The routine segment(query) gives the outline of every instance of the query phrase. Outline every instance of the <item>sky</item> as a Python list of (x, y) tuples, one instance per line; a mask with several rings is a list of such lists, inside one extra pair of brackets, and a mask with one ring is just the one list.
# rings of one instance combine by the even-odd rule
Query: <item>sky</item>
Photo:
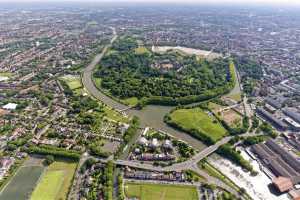
[(223, 3), (237, 4), (235, 3), (242, 4), (244, 3), (249, 4), (264, 4), (285, 5), (300, 5), (300, 0), (0, 0), (0, 2), (13, 2), (11, 1), (18, 2), (40, 2), (38, 3), (47, 2), (63, 2), (61, 1), (70, 2), (87, 2), (85, 1), (94, 2), (111, 2), (115, 3), (120, 2), (127, 2), (146, 3), (153, 2), (158, 3), (156, 2), (165, 3), (169, 3), (173, 2), (180, 3), (199, 3), (220, 4), (218, 3), (225, 4)]

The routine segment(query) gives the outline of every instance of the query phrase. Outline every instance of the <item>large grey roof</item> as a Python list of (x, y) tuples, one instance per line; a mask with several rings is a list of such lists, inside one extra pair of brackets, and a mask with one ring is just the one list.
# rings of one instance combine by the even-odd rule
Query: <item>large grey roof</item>
[(278, 101), (271, 98), (266, 98), (265, 101), (269, 104), (277, 109), (280, 109), (282, 106), (282, 104)]
[(287, 108), (283, 110), (284, 114), (285, 114), (297, 122), (300, 123), (300, 113), (298, 113), (291, 109)]
[(257, 108), (258, 113), (263, 115), (263, 117), (268, 118), (266, 119), (270, 121), (281, 128), (285, 128), (287, 127), (285, 123), (282, 122), (282, 121), (275, 117), (271, 114), (262, 108)]

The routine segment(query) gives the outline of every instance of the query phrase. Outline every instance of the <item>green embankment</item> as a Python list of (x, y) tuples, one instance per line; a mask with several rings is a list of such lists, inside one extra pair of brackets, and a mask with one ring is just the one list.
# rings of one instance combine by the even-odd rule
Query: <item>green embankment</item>
[(195, 137), (199, 136), (199, 139), (204, 139), (200, 137), (205, 137), (209, 138), (214, 142), (218, 141), (218, 140), (227, 135), (227, 131), (226, 130), (217, 120), (213, 115), (208, 112), (203, 111), (201, 108), (194, 108), (190, 109), (180, 109), (176, 110), (170, 114), (170, 122), (174, 124), (187, 132), (192, 133)]

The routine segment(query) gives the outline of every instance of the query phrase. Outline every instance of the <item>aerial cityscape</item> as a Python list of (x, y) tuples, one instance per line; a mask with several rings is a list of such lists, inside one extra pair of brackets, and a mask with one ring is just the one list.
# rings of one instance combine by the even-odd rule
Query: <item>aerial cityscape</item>
[(12, 2), (0, 1), (0, 200), (253, 200), (300, 200), (300, 6), (297, 1), (286, 4), (282, 1), (260, 0), (249, 3), (222, 0), (210, 1), (125, 1), (121, 0), (111, 1), (26, 1)]

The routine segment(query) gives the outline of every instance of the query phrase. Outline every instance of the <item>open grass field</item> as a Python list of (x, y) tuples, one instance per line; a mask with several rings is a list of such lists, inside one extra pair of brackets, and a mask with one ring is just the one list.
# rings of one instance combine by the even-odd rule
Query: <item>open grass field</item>
[(60, 181), (64, 179), (64, 175), (63, 171), (48, 171), (50, 172), (46, 172), (41, 181), (36, 188), (33, 193), (31, 197), (32, 200), (37, 200), (42, 198), (43, 199), (48, 200), (52, 200), (56, 199), (56, 195), (57, 195), (60, 189), (62, 182)]
[(149, 52), (149, 51), (146, 47), (142, 46), (141, 46), (135, 49), (135, 51), (136, 54), (143, 54)]
[(130, 97), (132, 98), (124, 99), (123, 101), (124, 103), (130, 106), (134, 106), (137, 105), (138, 101), (138, 98), (134, 97)]
[(81, 78), (78, 76), (77, 76), (68, 75), (66, 76), (61, 77), (61, 80), (65, 81), (67, 85), (68, 85), (71, 90), (75, 90), (79, 88), (82, 88)]
[(44, 169), (44, 167), (40, 166), (22, 166), (16, 173), (9, 183), (6, 185), (0, 193), (0, 200), (27, 200), (37, 183)]
[(189, 186), (184, 186), (168, 185), (148, 184), (126, 183), (125, 188), (125, 193), (128, 198), (132, 198), (135, 197), (141, 200), (197, 200), (198, 198), (198, 194), (196, 188), (197, 187)]
[(13, 74), (9, 72), (0, 72), (0, 81), (5, 81), (11, 78)]
[(242, 100), (241, 95), (241, 93), (238, 93), (230, 95), (228, 97), (238, 102), (240, 102)]
[(198, 130), (204, 134), (205, 134), (215, 141), (216, 141), (227, 135), (227, 131), (226, 130), (215, 118), (212, 114), (209, 114), (199, 108), (194, 108), (192, 109), (180, 109), (173, 112), (170, 115), (172, 122), (173, 122), (184, 128), (189, 130), (194, 129)]
[(208, 107), (208, 108), (214, 112), (216, 115), (216, 112), (219, 112), (217, 111), (226, 107), (212, 102), (209, 102)]
[(0, 72), (0, 77), (10, 77), (8, 78), (12, 77), (13, 74), (10, 72)]
[(218, 53), (214, 52), (212, 52), (204, 50), (197, 49), (184, 47), (178, 46), (174, 47), (170, 46), (154, 46), (156, 47), (152, 48), (152, 51), (157, 52), (159, 53), (164, 52), (171, 50), (174, 50), (180, 52), (184, 54), (191, 55), (195, 55), (200, 58), (205, 58), (209, 60), (210, 60), (221, 57), (222, 55)]
[(56, 161), (50, 165), (46, 170), (37, 186), (32, 194), (31, 198), (29, 199), (34, 200), (41, 200), (39, 199), (48, 200), (55, 200), (66, 199), (67, 193), (68, 195), (69, 187), (71, 186), (74, 173), (76, 169), (77, 163), (72, 162)]

